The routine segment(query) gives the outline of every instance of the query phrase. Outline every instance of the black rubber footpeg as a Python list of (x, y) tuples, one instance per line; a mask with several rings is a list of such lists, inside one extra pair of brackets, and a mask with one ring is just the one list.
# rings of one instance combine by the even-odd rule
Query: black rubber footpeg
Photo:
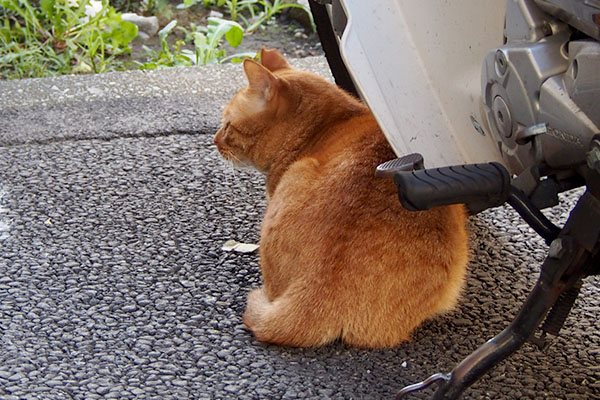
[(417, 170), (424, 168), (424, 160), (422, 155), (418, 153), (412, 153), (399, 158), (393, 159), (379, 165), (376, 170), (375, 175), (376, 177), (387, 178), (393, 178), (396, 172)]
[(504, 204), (507, 200), (511, 189), (509, 172), (500, 164), (494, 162), (485, 164), (470, 164), (430, 169), (407, 171), (398, 171), (393, 174), (394, 180), (397, 187), (400, 201), (405, 208), (412, 211), (425, 210), (435, 207), (453, 204), (465, 204), (471, 213), (475, 214), (486, 209)]

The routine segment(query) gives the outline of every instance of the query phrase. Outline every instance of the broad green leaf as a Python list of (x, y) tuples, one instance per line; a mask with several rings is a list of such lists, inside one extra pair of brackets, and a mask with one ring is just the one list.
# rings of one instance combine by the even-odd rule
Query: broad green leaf
[(177, 20), (173, 20), (163, 28), (158, 33), (160, 40), (165, 40), (168, 35), (175, 27), (177, 24)]
[(197, 60), (198, 60), (196, 53), (188, 49), (183, 49), (181, 52), (181, 56), (185, 58), (190, 64), (198, 64)]
[(200, 32), (195, 32), (193, 33), (194, 43), (195, 47), (198, 47), (203, 46), (207, 44), (207, 40), (206, 35)]
[(237, 53), (224, 58), (220, 60), (220, 63), (230, 62), (235, 63), (241, 63), (243, 60), (248, 59), (256, 59), (258, 55), (257, 53), (253, 52), (244, 52), (240, 53)]
[(152, 62), (150, 63), (146, 63), (140, 66), (140, 69), (143, 70), (152, 70), (157, 69), (157, 64)]
[[(241, 43), (243, 36), (243, 28), (236, 22), (214, 17), (208, 17), (209, 25), (209, 42), (213, 48), (217, 47), (222, 37), (225, 35), (231, 46), (236, 47)], [(231, 30), (235, 30), (232, 34), (227, 35)]]
[(54, 12), (54, 5), (55, 1), (53, 0), (40, 0), (40, 6), (47, 16), (51, 18), (53, 16)]
[(126, 21), (121, 21), (120, 25), (120, 29), (124, 42), (125, 46), (126, 45), (138, 36), (138, 26), (133, 23)]
[(184, 2), (177, 5), (176, 8), (179, 9), (186, 9), (192, 7), (195, 3), (195, 1), (191, 0), (184, 0)]
[(225, 35), (228, 42), (232, 47), (236, 47), (240, 45), (243, 39), (243, 30), (240, 25), (235, 24), (237, 25), (232, 25)]

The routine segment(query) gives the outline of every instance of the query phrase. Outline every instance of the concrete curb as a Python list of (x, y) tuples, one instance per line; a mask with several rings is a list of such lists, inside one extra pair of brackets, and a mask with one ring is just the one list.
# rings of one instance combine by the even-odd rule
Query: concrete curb
[[(97, 139), (109, 139), (120, 137), (158, 136), (181, 133), (213, 133), (219, 124), (220, 109), (245, 83), (240, 65), (226, 64), (203, 67), (175, 68), (151, 71), (134, 71), (114, 72), (95, 75), (76, 75), (46, 78), (8, 81), (0, 81), (0, 146), (10, 146), (34, 143), (38, 144), (66, 140)], [(309, 57), (291, 62), (298, 67), (328, 76), (328, 68), (324, 57)]]

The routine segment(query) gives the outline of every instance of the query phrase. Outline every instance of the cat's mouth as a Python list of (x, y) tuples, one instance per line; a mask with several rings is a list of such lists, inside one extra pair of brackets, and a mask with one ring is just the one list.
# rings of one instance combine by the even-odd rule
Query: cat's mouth
[(246, 168), (251, 167), (253, 166), (251, 162), (244, 157), (240, 158), (237, 156), (232, 152), (228, 150), (218, 148), (219, 151), (223, 158), (235, 167), (240, 168)]

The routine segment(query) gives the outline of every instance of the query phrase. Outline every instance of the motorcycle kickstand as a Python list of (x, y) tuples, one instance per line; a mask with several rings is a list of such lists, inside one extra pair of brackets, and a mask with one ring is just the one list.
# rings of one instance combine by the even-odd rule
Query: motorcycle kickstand
[(553, 241), (548, 256), (542, 265), (539, 279), (512, 323), (499, 334), (481, 346), (459, 364), (448, 374), (435, 374), (425, 381), (406, 387), (399, 392), (396, 399), (402, 399), (405, 395), (424, 388), (434, 383), (440, 383), (434, 395), (433, 400), (456, 399), (470, 386), (493, 367), (516, 351), (532, 336), (551, 308), (555, 305), (561, 294), (579, 284), (581, 279), (598, 270), (600, 262), (598, 247), (600, 235), (600, 201), (587, 191), (581, 198), (573, 210), (570, 217), (558, 238)]

